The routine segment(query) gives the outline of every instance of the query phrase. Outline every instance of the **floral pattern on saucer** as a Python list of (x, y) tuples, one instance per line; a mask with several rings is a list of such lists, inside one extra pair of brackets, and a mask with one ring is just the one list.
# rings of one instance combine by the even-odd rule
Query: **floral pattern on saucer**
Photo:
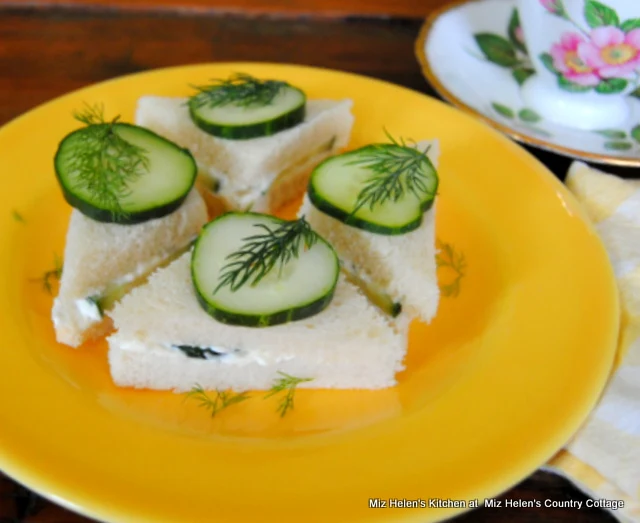
[(499, 66), (509, 69), (513, 77), (520, 86), (531, 76), (536, 73), (531, 63), (523, 36), (522, 29), (520, 23), (518, 10), (514, 8), (511, 13), (507, 29), (507, 38), (499, 34), (487, 32), (488, 33), (475, 33), (474, 37), (479, 49), (483, 54), (485, 59)]
[[(558, 87), (571, 92), (585, 92), (593, 89), (598, 93), (611, 94), (621, 92), (632, 85), (633, 91), (629, 94), (640, 99), (640, 19), (632, 19), (620, 22), (616, 11), (592, 0), (585, 0), (585, 16), (591, 29), (584, 28), (567, 14), (562, 0), (539, 0), (550, 14), (566, 19), (577, 29), (564, 33), (559, 41), (539, 57), (548, 70), (558, 77)], [(531, 76), (535, 74), (525, 42), (517, 8), (513, 8), (508, 24), (506, 37), (495, 33), (475, 33), (474, 38), (485, 59), (508, 70), (520, 86)]]
[(544, 53), (539, 57), (547, 69), (557, 76), (559, 86), (563, 89), (574, 92), (584, 92), (592, 89), (601, 94), (621, 93), (630, 86), (637, 95), (639, 83), (638, 71), (640, 67), (640, 19), (635, 18), (622, 21), (615, 10), (600, 2), (593, 0), (585, 0), (583, 12), (587, 27), (572, 18), (564, 6), (563, 0), (540, 0), (541, 5), (551, 14), (567, 21), (573, 26), (573, 31), (568, 31), (561, 35), (560, 41), (554, 44), (548, 53)]
[(533, 110), (528, 108), (513, 109), (498, 102), (492, 102), (491, 107), (498, 118), (507, 120), (514, 128), (520, 131), (529, 132), (535, 135), (550, 139), (551, 134), (547, 131), (534, 125), (542, 121), (542, 117)]
[[(546, 120), (525, 105), (520, 96), (520, 86), (535, 73), (524, 39), (515, 0), (485, 0), (481, 2), (470, 2), (450, 8), (435, 19), (426, 23), (417, 46), (425, 74), (440, 94), (454, 104), (470, 109), (507, 134), (533, 146), (597, 163), (640, 166), (640, 73), (640, 30), (640, 19), (620, 20), (616, 12), (600, 2), (585, 0), (585, 19), (589, 27), (576, 27), (576, 33), (568, 32), (541, 58), (548, 68), (557, 75), (559, 85), (570, 91), (593, 90), (612, 93), (628, 90), (632, 113), (628, 127), (586, 131), (562, 126)], [(609, 64), (593, 60), (594, 48), (607, 44), (612, 52), (619, 46), (618, 64)], [(567, 17), (562, 0), (538, 0), (551, 16)]]
[(634, 148), (636, 152), (640, 153), (640, 125), (637, 125), (628, 132), (618, 129), (610, 129), (595, 131), (595, 133), (600, 135), (606, 139), (603, 144), (604, 148), (611, 151), (628, 151)]

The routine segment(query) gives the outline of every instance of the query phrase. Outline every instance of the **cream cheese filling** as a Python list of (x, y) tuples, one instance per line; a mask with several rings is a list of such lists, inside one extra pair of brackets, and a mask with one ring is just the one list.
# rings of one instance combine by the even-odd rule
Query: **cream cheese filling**
[(189, 249), (193, 239), (192, 237), (184, 246), (171, 253), (155, 257), (138, 263), (132, 271), (121, 276), (108, 283), (104, 288), (88, 292), (86, 297), (74, 299), (72, 312), (66, 314), (62, 306), (54, 306), (52, 313), (53, 324), (57, 327), (69, 323), (67, 315), (71, 314), (77, 327), (81, 330), (85, 330), (102, 321), (104, 311), (109, 309), (120, 299), (132, 289), (144, 283), (148, 277), (157, 269), (167, 265), (176, 259)]
[(208, 349), (221, 355), (204, 354), (204, 358), (195, 358), (189, 356), (177, 346), (193, 346), (189, 344), (175, 343), (162, 343), (137, 340), (120, 341), (119, 348), (124, 351), (155, 353), (159, 357), (173, 357), (193, 359), (194, 361), (209, 362), (222, 365), (242, 366), (252, 364), (257, 364), (261, 366), (267, 366), (291, 360), (295, 357), (290, 354), (282, 354), (274, 355), (273, 351), (258, 348), (250, 349), (228, 348), (216, 345), (194, 346), (200, 349)]

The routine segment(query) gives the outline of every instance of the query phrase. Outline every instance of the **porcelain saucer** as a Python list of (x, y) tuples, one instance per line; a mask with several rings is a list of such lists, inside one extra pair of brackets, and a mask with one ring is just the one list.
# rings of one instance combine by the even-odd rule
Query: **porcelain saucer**
[(516, 0), (476, 0), (448, 5), (436, 12), (427, 19), (416, 42), (416, 52), (424, 74), (435, 90), (452, 104), (472, 113), (506, 134), (519, 141), (535, 147), (595, 163), (634, 167), (640, 167), (640, 88), (629, 95), (632, 112), (626, 125), (587, 131), (563, 126), (547, 121), (522, 102), (521, 87), (528, 78), (535, 74), (523, 42)]

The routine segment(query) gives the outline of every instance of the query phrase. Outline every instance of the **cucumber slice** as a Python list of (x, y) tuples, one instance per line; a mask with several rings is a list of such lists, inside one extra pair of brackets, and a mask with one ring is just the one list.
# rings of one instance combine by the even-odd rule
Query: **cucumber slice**
[[(198, 127), (207, 133), (218, 137), (236, 140), (241, 140), (273, 135), (278, 132), (294, 127), (304, 120), (306, 109), (306, 96), (304, 92), (287, 84), (278, 82), (282, 84), (273, 98), (266, 103), (258, 101), (248, 104), (233, 101), (225, 103), (213, 102), (217, 105), (210, 104), (202, 93), (191, 98), (188, 105), (191, 118)], [(226, 89), (225, 84), (205, 92), (214, 94), (215, 89)]]
[(343, 264), (343, 273), (348, 281), (359, 288), (371, 303), (380, 309), (383, 313), (395, 318), (402, 312), (402, 304), (393, 300), (389, 294), (380, 286), (361, 277), (354, 271), (346, 269)]
[[(268, 215), (253, 213), (230, 212), (215, 219), (204, 227), (194, 247), (191, 265), (192, 277), (197, 297), (204, 310), (217, 320), (223, 323), (253, 327), (266, 327), (306, 318), (322, 311), (332, 300), (339, 274), (339, 261), (334, 249), (302, 220), (287, 221)], [(255, 282), (255, 272), (245, 283), (237, 285), (233, 282), (228, 285), (220, 285), (232, 269), (240, 267), (260, 267), (262, 262), (269, 265), (269, 261), (277, 260), (261, 279)], [(299, 234), (292, 227), (304, 227), (305, 235)], [(284, 264), (280, 263), (283, 258), (278, 254), (288, 249), (289, 254), (284, 257)], [(246, 254), (259, 252), (258, 260)], [(297, 245), (292, 241), (297, 237)]]
[[(321, 211), (351, 226), (375, 233), (388, 235), (404, 234), (418, 228), (422, 222), (422, 214), (431, 207), (438, 189), (438, 174), (425, 153), (414, 148), (397, 144), (376, 144), (327, 159), (313, 170), (308, 188), (308, 195), (313, 205)], [(358, 205), (362, 194), (378, 195), (362, 204)]]
[(113, 309), (114, 305), (135, 288), (140, 286), (146, 283), (150, 275), (159, 269), (167, 266), (191, 249), (196, 239), (194, 239), (184, 246), (177, 249), (159, 262), (149, 266), (145, 272), (134, 278), (118, 283), (112, 283), (108, 284), (102, 293), (94, 296), (87, 297), (86, 300), (97, 308), (102, 317), (105, 311), (109, 311)]
[[(56, 175), (64, 196), (68, 203), (95, 221), (125, 224), (135, 224), (170, 214), (182, 204), (195, 182), (197, 171), (196, 163), (189, 151), (180, 147), (147, 129), (126, 123), (101, 123), (82, 128), (67, 135), (59, 145), (54, 161)], [(114, 161), (114, 150), (104, 145), (110, 143), (102, 139), (110, 127), (122, 143), (139, 147), (145, 160), (136, 167), (133, 176), (122, 177), (122, 172)], [(90, 171), (87, 166), (101, 161), (103, 169)]]

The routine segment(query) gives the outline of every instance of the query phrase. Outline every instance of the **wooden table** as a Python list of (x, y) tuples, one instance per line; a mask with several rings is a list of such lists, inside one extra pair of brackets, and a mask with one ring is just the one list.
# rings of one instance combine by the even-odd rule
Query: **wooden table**
[[(413, 45), (424, 15), (446, 1), (442, 0), (377, 0), (373, 1), (341, 0), (297, 2), (289, 0), (238, 0), (231, 5), (219, 0), (190, 0), (188, 5), (178, 6), (180, 0), (116, 0), (114, 8), (105, 0), (52, 0), (36, 2), (0, 2), (0, 125), (39, 104), (77, 88), (124, 74), (155, 68), (192, 63), (223, 61), (265, 61), (294, 63), (340, 69), (390, 81), (420, 91), (434, 94), (422, 76), (414, 56)], [(46, 501), (0, 474), (0, 523), (73, 523), (90, 521)], [(550, 523), (557, 522), (588, 523), (614, 522), (614, 518), (599, 509), (557, 509), (481, 508), (455, 519), (455, 523), (506, 522)], [(500, 499), (546, 500), (585, 500), (585, 496), (563, 479), (538, 471)], [(547, 153), (532, 151), (562, 179), (570, 160)]]

